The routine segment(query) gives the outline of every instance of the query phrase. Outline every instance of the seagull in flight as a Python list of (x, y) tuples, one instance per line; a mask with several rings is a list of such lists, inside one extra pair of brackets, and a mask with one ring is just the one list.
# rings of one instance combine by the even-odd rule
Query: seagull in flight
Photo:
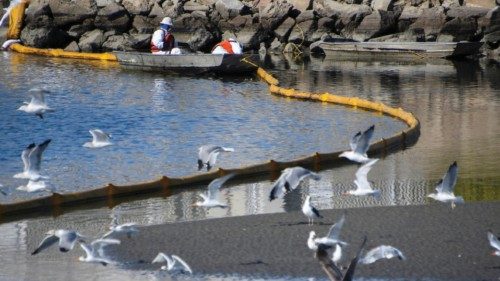
[(14, 178), (25, 178), (30, 179), (36, 181), (42, 178), (44, 179), (48, 178), (40, 175), (40, 167), (42, 159), (42, 155), (45, 150), (51, 141), (51, 139), (47, 139), (42, 143), (37, 145), (36, 146), (34, 142), (24, 149), (21, 155), (22, 160), (24, 165), (23, 172), (18, 174), (14, 175)]
[(344, 195), (366, 196), (367, 195), (378, 197), (380, 197), (380, 190), (374, 190), (371, 185), (367, 178), (367, 176), (372, 167), (379, 159), (371, 159), (360, 167), (355, 174), (356, 178), (354, 181), (357, 187), (355, 190), (351, 190), (347, 191)]
[(364, 257), (359, 260), (359, 263), (364, 264), (370, 264), (376, 262), (377, 260), (384, 259), (390, 259), (396, 257), (401, 260), (405, 260), (406, 259), (402, 252), (398, 249), (394, 247), (387, 245), (383, 245), (376, 247), (367, 252)]
[(456, 161), (452, 164), (451, 164), (447, 172), (444, 176), (438, 183), (436, 187), (437, 193), (428, 194), (428, 197), (443, 202), (448, 203), (446, 202), (451, 202), (452, 209), (453, 207), (454, 209), (457, 203), (464, 203), (463, 197), (454, 195), (453, 191), (456, 184), (458, 171), (458, 167)]
[(208, 171), (215, 165), (217, 158), (218, 154), (221, 152), (234, 152), (234, 148), (228, 148), (220, 146), (210, 145), (204, 145), (200, 147), (199, 146), (198, 159), (198, 170), (204, 169), (202, 168), (206, 166), (207, 171)]
[(367, 157), (367, 152), (369, 147), (370, 139), (372, 138), (375, 126), (373, 125), (363, 132), (364, 133), (359, 132), (354, 135), (350, 142), (351, 151), (346, 151), (341, 153), (338, 157), (344, 157), (352, 161), (360, 163), (366, 163), (371, 159)]
[(110, 140), (111, 135), (108, 134), (99, 129), (92, 129), (94, 130), (89, 130), (89, 131), (93, 138), (91, 142), (87, 142), (83, 145), (84, 147), (93, 148), (98, 148), (108, 146), (113, 144)]
[(88, 244), (82, 241), (79, 243), (81, 248), (86, 252), (86, 256), (80, 256), (78, 261), (93, 263), (100, 263), (105, 266), (108, 264), (113, 264), (114, 262), (104, 257), (103, 247), (110, 245), (117, 245), (121, 243), (120, 240), (114, 239), (97, 239)]
[(493, 251), (491, 255), (498, 256), (500, 256), (500, 243), (499, 238), (494, 235), (493, 232), (489, 231), (488, 232), (487, 234), (490, 245), (496, 250), (494, 251)]
[(167, 270), (168, 272), (177, 273), (187, 273), (192, 274), (192, 271), (189, 265), (183, 260), (179, 257), (175, 255), (169, 256), (161, 252), (155, 257), (155, 259), (151, 262), (154, 263), (158, 263), (167, 262), (167, 266), (162, 266), (161, 269), (163, 270)]
[(38, 88), (34, 88), (30, 90), (29, 90), (31, 97), (31, 99), (29, 103), (24, 101), (24, 105), (21, 106), (17, 109), (27, 113), (34, 114), (43, 119), (43, 114), (47, 112), (51, 112), (54, 111), (52, 108), (48, 107), (47, 103), (46, 105), (44, 94), (49, 92), (48, 91), (43, 89)]
[(319, 212), (315, 207), (311, 205), (310, 201), (310, 197), (308, 194), (307, 196), (302, 207), (302, 212), (308, 217), (308, 221), (309, 225), (312, 225), (314, 223), (314, 219), (317, 218), (323, 218), (323, 216), (321, 216)]
[(216, 207), (225, 208), (228, 206), (225, 204), (223, 204), (219, 202), (217, 198), (218, 196), (220, 187), (228, 180), (233, 177), (234, 177), (235, 174), (229, 174), (222, 177), (216, 179), (209, 183), (207, 193), (203, 193), (199, 194), (203, 199), (203, 201), (199, 201), (194, 204), (194, 206), (209, 207), (207, 208)]
[(139, 232), (138, 228), (136, 223), (126, 223), (118, 225), (116, 217), (113, 217), (110, 229), (110, 231), (106, 233), (101, 238), (105, 238), (114, 234), (119, 233), (124, 233), (126, 234), (128, 238), (130, 238), (135, 234)]
[(47, 235), (41, 242), (37, 248), (30, 255), (35, 255), (58, 242), (59, 248), (61, 252), (67, 252), (73, 249), (76, 242), (79, 241), (83, 241), (84, 236), (83, 236), (77, 232), (72, 230), (59, 229), (57, 230), (50, 230), (46, 233)]
[(309, 170), (301, 167), (294, 167), (290, 168), (287, 168), (282, 171), (280, 176), (274, 183), (269, 197), (270, 201), (274, 200), (274, 199), (283, 197), (285, 193), (289, 192), (296, 189), (299, 185), (301, 181), (307, 178), (311, 178), (317, 181), (321, 179), (320, 175)]
[(331, 227), (329, 231), (327, 236), (319, 238), (316, 238), (316, 234), (315, 231), (311, 231), (307, 242), (308, 248), (312, 250), (317, 251), (319, 244), (329, 247), (339, 244), (342, 246), (348, 245), (347, 243), (339, 239), (341, 229), (345, 221), (345, 215), (342, 215), (341, 219)]

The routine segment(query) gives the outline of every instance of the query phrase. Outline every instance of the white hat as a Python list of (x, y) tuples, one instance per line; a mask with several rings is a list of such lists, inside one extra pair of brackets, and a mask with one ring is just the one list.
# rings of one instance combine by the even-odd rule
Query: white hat
[(169, 17), (164, 17), (160, 23), (161, 24), (165, 24), (171, 26), (173, 25), (172, 22), (171, 18)]

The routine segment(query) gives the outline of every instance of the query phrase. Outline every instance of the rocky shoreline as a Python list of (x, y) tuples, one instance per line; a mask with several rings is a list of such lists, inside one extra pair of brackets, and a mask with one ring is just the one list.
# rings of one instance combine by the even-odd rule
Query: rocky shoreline
[(352, 39), (360, 41), (427, 41), (454, 42), (463, 40), (484, 42), (483, 53), (489, 57), (500, 58), (500, 0), (291, 0), (257, 0), (251, 1), (229, 0), (64, 0), (32, 0), (27, 10), (21, 35), (21, 39), (25, 45), (41, 48), (62, 48), (70, 51), (97, 52), (117, 50), (134, 51), (148, 51), (151, 36), (163, 17), (168, 16), (174, 20), (173, 33), (182, 47), (191, 51), (209, 52), (213, 45), (223, 38), (233, 37), (242, 43), (245, 51), (266, 50), (272, 54), (290, 50), (291, 42), (306, 52), (311, 44), (322, 39)]

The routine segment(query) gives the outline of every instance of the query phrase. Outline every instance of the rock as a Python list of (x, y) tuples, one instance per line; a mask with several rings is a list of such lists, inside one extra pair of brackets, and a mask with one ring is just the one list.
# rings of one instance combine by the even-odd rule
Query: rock
[(301, 12), (295, 19), (296, 22), (298, 23), (311, 20), (315, 20), (317, 17), (316, 18), (316, 14), (313, 10), (309, 10), (307, 11)]
[(491, 33), (496, 31), (500, 31), (500, 7), (496, 7), (492, 9), (485, 15), (485, 16), (478, 19), (478, 25), (480, 29), (484, 31), (485, 34)]
[(284, 48), (284, 44), (280, 42), (277, 38), (275, 38), (270, 45), (268, 49), (268, 52), (272, 54), (277, 54), (282, 53)]
[(264, 30), (261, 28), (250, 27), (250, 28), (247, 27), (235, 33), (237, 41), (240, 42), (244, 49), (249, 50), (253, 50), (258, 48), (260, 44), (260, 42), (262, 42), (266, 41), (269, 35), (268, 36), (268, 31)]
[(395, 0), (374, 0), (371, 2), (371, 6), (374, 11), (380, 10), (385, 11), (387, 11), (392, 10)]
[(398, 25), (398, 31), (402, 32), (406, 31), (411, 24), (412, 24), (419, 18), (423, 11), (423, 9), (418, 7), (410, 6), (405, 6), (400, 16), (399, 17), (397, 25)]
[(312, 37), (312, 41), (314, 42), (320, 40), (326, 34), (334, 33), (335, 31), (335, 22), (333, 19), (324, 17), (325, 18), (320, 18), (317, 23), (317, 28), (315, 32), (313, 33)]
[(24, 22), (26, 25), (30, 25), (34, 27), (48, 27), (53, 26), (53, 18), (51, 10), (49, 4), (37, 1), (33, 1), (28, 7), (25, 11), (25, 17)]
[(95, 52), (100, 51), (104, 42), (104, 36), (103, 31), (98, 29), (94, 29), (94, 30), (87, 32), (81, 36), (78, 45), (82, 52)]
[(354, 17), (363, 19), (361, 18), (373, 11), (369, 6), (364, 5), (352, 4), (346, 4), (331, 0), (318, 0), (313, 2), (313, 7), (314, 11), (319, 15), (323, 17), (338, 18), (344, 18), (344, 21), (350, 21), (349, 19)]
[(312, 37), (315, 30), (316, 30), (317, 22), (316, 20), (310, 20), (302, 22), (301, 22), (295, 25), (295, 26), (292, 30), (288, 39), (288, 42), (290, 42), (301, 45), (309, 46), (313, 41)]
[(396, 30), (396, 21), (393, 13), (381, 10), (378, 10), (365, 17), (356, 30), (353, 35), (352, 38), (358, 41), (364, 41), (371, 38), (381, 36), (386, 34), (391, 31)]
[(142, 51), (149, 50), (150, 47), (151, 35), (141, 34), (136, 34), (132, 35), (126, 34), (116, 35), (109, 36), (102, 46), (102, 49), (106, 51), (116, 50), (121, 51)]
[(458, 7), (454, 7), (449, 9), (446, 13), (447, 17), (454, 18), (463, 18), (461, 19), (470, 18), (477, 18), (485, 16), (488, 13), (489, 9), (481, 7), (468, 7), (460, 6)]
[(485, 37), (483, 38), (484, 42), (493, 49), (495, 48), (499, 48), (500, 46), (500, 31), (496, 31), (483, 36)]
[(286, 2), (273, 2), (262, 10), (259, 15), (261, 24), (263, 29), (273, 30), (277, 27), (284, 21), (285, 21), (289, 14), (292, 9), (292, 5)]
[(80, 38), (83, 34), (95, 28), (91, 19), (87, 19), (81, 24), (71, 26), (68, 32), (67, 31), (68, 35), (75, 39), (76, 39)]
[(411, 7), (412, 6), (419, 6), (427, 0), (410, 0)]
[(134, 17), (134, 19), (132, 23), (133, 32), (131, 33), (148, 34), (152, 34), (159, 26), (156, 20), (145, 16), (141, 16), (139, 15)]
[(295, 20), (291, 18), (287, 18), (279, 27), (274, 30), (274, 34), (278, 41), (282, 42), (286, 42), (295, 24)]
[(80, 49), (76, 41), (72, 41), (69, 45), (64, 48), (64, 51), (73, 52), (80, 52)]
[(56, 27), (42, 27), (38, 28), (31, 26), (26, 26), (21, 32), (20, 38), (25, 45), (34, 47), (39, 48), (62, 48), (66, 46), (71, 40), (67, 33), (63, 31)]
[(420, 29), (424, 31), (426, 37), (430, 36), (430, 38), (434, 37), (440, 32), (446, 21), (446, 17), (444, 13), (444, 7), (437, 7), (424, 10), (417, 20), (408, 28), (411, 29)]
[(106, 31), (114, 29), (119, 32), (123, 32), (127, 31), (130, 27), (130, 18), (128, 13), (123, 6), (122, 6), (114, 2), (110, 4), (99, 10), (95, 19), (94, 24), (96, 28), (101, 29)]
[(253, 23), (253, 17), (249, 15), (246, 15), (242, 16), (238, 16), (228, 21), (230, 22), (221, 22), (219, 23), (219, 27), (223, 30), (230, 30), (235, 31), (240, 30), (246, 27), (251, 27)]
[(95, 0), (81, 0), (77, 1), (67, 0), (49, 0), (49, 4), (54, 20), (54, 24), (57, 26), (63, 27), (81, 23), (82, 21), (86, 19), (95, 17), (98, 9)]
[(211, 51), (212, 47), (218, 42), (217, 38), (208, 30), (200, 28), (198, 28), (192, 35), (187, 42), (192, 51), (198, 51), (207, 51), (205, 52)]
[(185, 12), (202, 11), (206, 12), (209, 11), (210, 7), (209, 6), (198, 3), (192, 0), (187, 2), (186, 2), (183, 7), (183, 8)]
[(464, 0), (442, 0), (441, 6), (445, 8), (446, 9), (459, 7), (463, 5), (464, 4)]
[(228, 20), (233, 18), (239, 15), (241, 15), (245, 14), (245, 12), (250, 10), (249, 7), (244, 5), (241, 1), (237, 0), (218, 0), (215, 4), (215, 8), (221, 16), (223, 19)]
[(184, 14), (174, 20), (174, 35), (177, 41), (183, 43), (188, 44), (190, 48), (196, 51), (199, 50), (210, 50), (213, 45), (220, 39), (221, 35), (219, 29), (209, 21), (208, 17), (205, 16), (201, 17), (194, 17), (189, 14)]
[(166, 16), (164, 11), (160, 4), (156, 2), (153, 5), (149, 14), (149, 17), (153, 18), (157, 18), (161, 19)]
[(312, 6), (313, 0), (287, 0), (287, 2), (291, 4), (293, 7), (293, 8), (303, 12), (307, 10), (312, 8)]
[[(183, 2), (179, 1), (173, 2), (165, 1), (162, 6), (163, 11), (163, 15), (166, 16), (170, 17), (173, 19), (177, 18), (178, 17), (184, 13), (183, 4)], [(161, 21), (161, 18), (158, 20)]]
[(96, 0), (97, 7), (104, 7), (112, 3), (116, 3), (116, 1), (114, 0)]
[[(452, 38), (451, 42), (456, 42), (465, 40), (466, 41), (473, 41), (474, 37), (478, 29), (476, 20), (472, 18), (455, 18), (445, 23), (438, 37), (437, 41), (443, 41), (442, 35), (450, 35)], [(440, 38), (441, 35), (441, 40)]]
[(133, 15), (148, 15), (150, 12), (152, 8), (153, 4), (154, 3), (148, 0), (123, 0), (121, 4), (122, 4), (129, 13)]

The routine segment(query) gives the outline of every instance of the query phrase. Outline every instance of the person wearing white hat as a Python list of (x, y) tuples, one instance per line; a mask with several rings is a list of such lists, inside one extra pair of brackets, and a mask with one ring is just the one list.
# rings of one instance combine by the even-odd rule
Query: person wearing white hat
[(177, 54), (181, 51), (177, 48), (177, 44), (174, 37), (170, 32), (173, 25), (170, 17), (164, 17), (160, 23), (160, 29), (156, 30), (153, 34), (151, 42), (151, 53), (161, 55), (168, 54)]
[(216, 44), (214, 48), (212, 50), (212, 54), (242, 54), (242, 47), (240, 43), (234, 39), (233, 38), (229, 38), (229, 39), (221, 41), (220, 43)]

